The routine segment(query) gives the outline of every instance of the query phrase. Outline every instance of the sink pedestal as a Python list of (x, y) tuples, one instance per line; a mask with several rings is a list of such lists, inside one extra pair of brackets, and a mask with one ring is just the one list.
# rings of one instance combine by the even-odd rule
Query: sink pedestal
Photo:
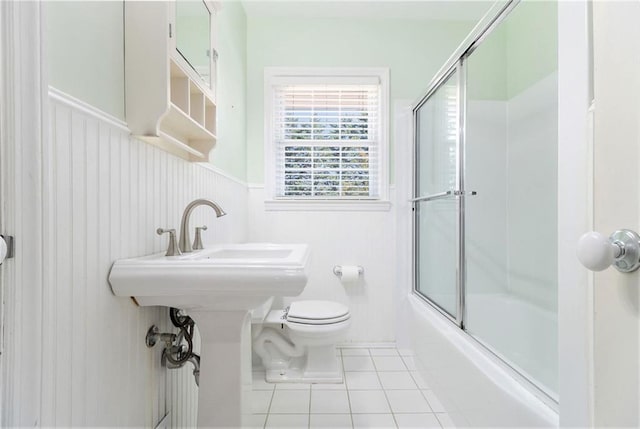
[(198, 403), (198, 415), (197, 424), (199, 428), (214, 427), (238, 428), (243, 426), (244, 417), (251, 413), (250, 407), (251, 383), (251, 328), (249, 312), (245, 310), (235, 311), (192, 311), (188, 313), (195, 321), (201, 336), (201, 360)]

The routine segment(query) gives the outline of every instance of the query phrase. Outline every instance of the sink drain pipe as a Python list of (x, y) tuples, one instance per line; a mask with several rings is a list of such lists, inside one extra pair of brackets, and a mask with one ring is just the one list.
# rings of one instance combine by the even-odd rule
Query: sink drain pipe
[(193, 373), (196, 383), (199, 387), (200, 361), (200, 356), (194, 353), (193, 340), (195, 326), (195, 322), (189, 316), (181, 314), (180, 310), (175, 308), (170, 308), (170, 318), (174, 326), (181, 330), (177, 335), (172, 333), (160, 333), (158, 327), (154, 324), (147, 333), (146, 341), (147, 347), (153, 347), (159, 339), (164, 342), (165, 346), (162, 353), (162, 365), (169, 369), (175, 369), (182, 368), (188, 361), (194, 366)]

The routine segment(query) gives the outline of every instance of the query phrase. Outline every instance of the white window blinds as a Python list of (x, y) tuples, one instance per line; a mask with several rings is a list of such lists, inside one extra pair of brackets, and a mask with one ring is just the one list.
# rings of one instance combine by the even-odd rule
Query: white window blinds
[(380, 84), (355, 85), (351, 84), (314, 85), (308, 84), (274, 85), (273, 116), (273, 134), (275, 154), (275, 197), (283, 199), (379, 199), (380, 141)]

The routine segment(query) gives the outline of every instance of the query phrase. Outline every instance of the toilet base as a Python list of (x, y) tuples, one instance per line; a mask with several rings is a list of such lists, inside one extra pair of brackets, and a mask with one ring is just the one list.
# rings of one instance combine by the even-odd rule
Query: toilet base
[(334, 374), (330, 377), (325, 376), (315, 377), (304, 374), (302, 370), (298, 369), (287, 369), (282, 371), (276, 370), (270, 370), (266, 372), (266, 381), (270, 383), (303, 383), (326, 384), (343, 384), (343, 379), (341, 374)]
[(322, 347), (308, 347), (308, 355), (298, 358), (292, 358), (287, 368), (271, 369), (266, 369), (266, 382), (277, 383), (285, 382), (292, 383), (329, 383), (338, 384), (343, 382), (343, 375), (341, 361), (335, 352), (335, 347), (320, 346)]
[(301, 368), (287, 368), (283, 369), (267, 370), (265, 380), (270, 383), (296, 383), (339, 384), (344, 382), (341, 371), (318, 373), (310, 373)]

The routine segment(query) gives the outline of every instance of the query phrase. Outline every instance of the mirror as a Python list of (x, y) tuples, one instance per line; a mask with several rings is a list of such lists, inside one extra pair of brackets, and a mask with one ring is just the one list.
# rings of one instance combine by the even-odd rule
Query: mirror
[(211, 21), (211, 14), (207, 6), (203, 0), (178, 0), (176, 3), (176, 46), (178, 51), (207, 86), (211, 87), (211, 60), (210, 56), (211, 48), (211, 33), (210, 29)]

